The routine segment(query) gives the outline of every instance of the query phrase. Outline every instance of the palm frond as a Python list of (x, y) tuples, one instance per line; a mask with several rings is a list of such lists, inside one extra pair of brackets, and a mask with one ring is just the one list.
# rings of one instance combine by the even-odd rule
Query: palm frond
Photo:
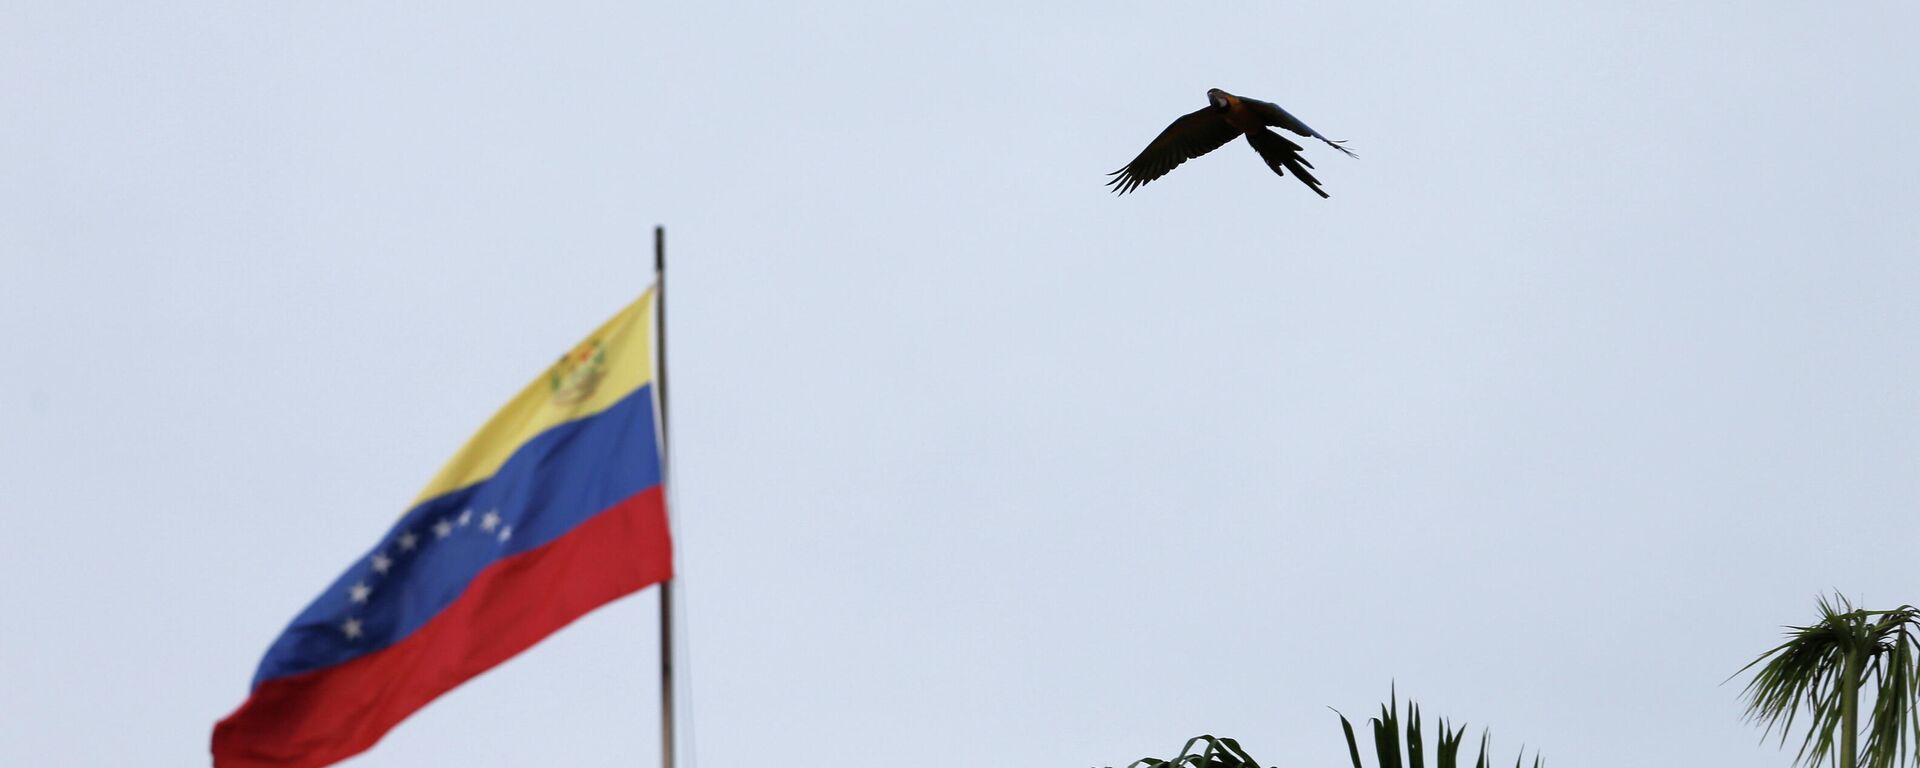
[[(1401, 712), (1396, 690), (1381, 708), (1379, 717), (1370, 719), (1378, 768), (1426, 768), (1427, 747), (1424, 728), (1419, 706), (1410, 700), (1407, 704), (1404, 754), (1401, 737)], [(1144, 757), (1129, 764), (1127, 768), (1261, 768), (1260, 764), (1233, 738), (1200, 735), (1188, 740), (1174, 757), (1167, 759)], [(1464, 743), (1466, 728), (1464, 724), (1457, 727), (1442, 717), (1438, 721), (1439, 739), (1435, 768), (1459, 768), (1459, 754)], [(1333, 710), (1339, 719), (1353, 768), (1365, 768), (1353, 725), (1339, 710)], [(1490, 732), (1483, 730), (1474, 768), (1490, 768)], [(1516, 759), (1516, 768), (1524, 764), (1524, 746)], [(1533, 768), (1544, 766), (1537, 750)]]
[[(1401, 718), (1396, 692), (1389, 702), (1382, 705), (1380, 717), (1370, 719), (1378, 768), (1426, 768), (1425, 759), (1431, 753), (1435, 759), (1435, 768), (1460, 768), (1459, 756), (1465, 740), (1466, 725), (1455, 726), (1443, 717), (1438, 722), (1438, 749), (1430, 753), (1427, 748), (1424, 725), (1419, 706), (1411, 700), (1406, 704), (1405, 763), (1402, 759), (1400, 728)], [(1491, 768), (1490, 731), (1484, 730), (1472, 768)], [(1351, 724), (1341, 715), (1342, 729), (1349, 746), (1349, 753), (1355, 768), (1364, 768)], [(1524, 747), (1516, 757), (1517, 768), (1525, 764)], [(1535, 768), (1545, 764), (1536, 751)]]
[[(1753, 676), (1743, 690), (1747, 719), (1763, 726), (1763, 739), (1777, 731), (1783, 748), (1803, 715), (1803, 734), (1794, 761), (1803, 766), (1835, 765), (1886, 768), (1906, 764), (1910, 755), (1920, 764), (1914, 748), (1920, 737), (1920, 672), (1915, 630), (1920, 628), (1920, 611), (1908, 605), (1889, 611), (1858, 610), (1846, 597), (1837, 594), (1833, 599), (1819, 598), (1820, 621), (1808, 626), (1786, 626), (1787, 639), (1740, 669), (1734, 676), (1753, 670)], [(1851, 756), (1845, 748), (1862, 734), (1848, 731), (1847, 715), (1863, 691), (1873, 696), (1873, 706), (1865, 718), (1864, 741)]]

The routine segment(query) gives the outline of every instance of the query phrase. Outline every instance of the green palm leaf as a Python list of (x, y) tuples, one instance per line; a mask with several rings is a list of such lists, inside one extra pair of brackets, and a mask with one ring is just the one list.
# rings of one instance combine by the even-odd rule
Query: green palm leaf
[[(1920, 610), (1907, 604), (1890, 611), (1859, 610), (1842, 595), (1819, 600), (1821, 620), (1808, 626), (1787, 626), (1787, 640), (1756, 658), (1734, 675), (1755, 671), (1744, 691), (1748, 719), (1763, 725), (1763, 738), (1778, 729), (1783, 747), (1804, 712), (1804, 732), (1794, 762), (1810, 767), (1828, 764), (1848, 768), (1887, 768), (1907, 764), (1920, 765), (1914, 747), (1920, 735), (1920, 669), (1916, 669)], [(1861, 744), (1860, 695), (1864, 691), (1872, 695), (1873, 705), (1866, 718), (1865, 739)]]
[[(1378, 768), (1426, 768), (1427, 746), (1419, 706), (1409, 700), (1406, 712), (1405, 753), (1402, 752), (1400, 709), (1396, 691), (1381, 708), (1379, 717), (1370, 719)], [(1188, 740), (1177, 755), (1168, 760), (1146, 757), (1129, 764), (1129, 768), (1261, 768), (1259, 764), (1235, 739), (1202, 735)], [(1455, 728), (1443, 717), (1439, 722), (1439, 740), (1435, 768), (1457, 768), (1466, 730), (1465, 725)], [(1353, 724), (1336, 710), (1353, 768), (1365, 768)], [(1489, 734), (1483, 731), (1474, 768), (1490, 768)], [(1537, 751), (1533, 768), (1541, 768), (1544, 764)], [(1516, 760), (1516, 768), (1524, 762), (1524, 748)]]

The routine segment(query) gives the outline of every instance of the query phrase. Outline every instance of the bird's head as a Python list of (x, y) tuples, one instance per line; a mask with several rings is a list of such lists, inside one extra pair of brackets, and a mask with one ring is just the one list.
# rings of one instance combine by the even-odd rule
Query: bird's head
[(1228, 109), (1232, 95), (1218, 88), (1213, 88), (1206, 92), (1211, 106), (1216, 109)]

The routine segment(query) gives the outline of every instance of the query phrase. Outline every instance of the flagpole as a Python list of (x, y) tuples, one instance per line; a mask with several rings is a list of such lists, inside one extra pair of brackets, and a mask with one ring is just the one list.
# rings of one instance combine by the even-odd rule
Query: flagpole
[[(673, 602), (672, 597), (674, 580), (670, 579), (660, 584), (659, 601), (662, 740), (662, 768), (676, 768), (675, 729)], [(664, 226), (656, 226), (654, 232), (656, 283), (656, 328), (658, 367), (654, 377), (660, 408), (662, 459), (663, 470), (670, 467), (671, 454), (668, 448), (668, 411), (666, 283), (665, 265)], [(672, 473), (663, 471), (663, 493), (668, 490), (665, 486)]]

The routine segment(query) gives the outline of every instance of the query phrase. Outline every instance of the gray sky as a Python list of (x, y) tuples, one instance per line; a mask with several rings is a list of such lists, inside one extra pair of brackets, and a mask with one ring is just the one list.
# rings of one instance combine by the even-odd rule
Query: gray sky
[[(1490, 3), (1432, 8), (1358, 4), (726, 6), (677, 11), (622, 3), (124, 3), (0, 0), (0, 696), (0, 765), (204, 765), (210, 725), (238, 705), (267, 642), (386, 527), (470, 432), (553, 357), (634, 296), (648, 277), (651, 225), (669, 226), (676, 479), (699, 764), (1119, 765), (1206, 731), (1237, 736), (1264, 761), (1339, 766), (1345, 753), (1330, 706), (1365, 715), (1397, 684), (1437, 713), (1491, 727), (1501, 756), (1538, 744), (1555, 764), (1787, 765), (1740, 717), (1734, 672), (1836, 587), (1876, 607), (1920, 600), (1911, 547), (1920, 529), (1920, 206), (1911, 3)], [(410, 719), (353, 766), (652, 765), (656, 748), (652, 594), (604, 609)], [(1357, 162), (1308, 146), (1331, 201), (1270, 173), (1240, 141), (1118, 200), (1100, 184), (1212, 86), (1276, 102), (1360, 152)]]

